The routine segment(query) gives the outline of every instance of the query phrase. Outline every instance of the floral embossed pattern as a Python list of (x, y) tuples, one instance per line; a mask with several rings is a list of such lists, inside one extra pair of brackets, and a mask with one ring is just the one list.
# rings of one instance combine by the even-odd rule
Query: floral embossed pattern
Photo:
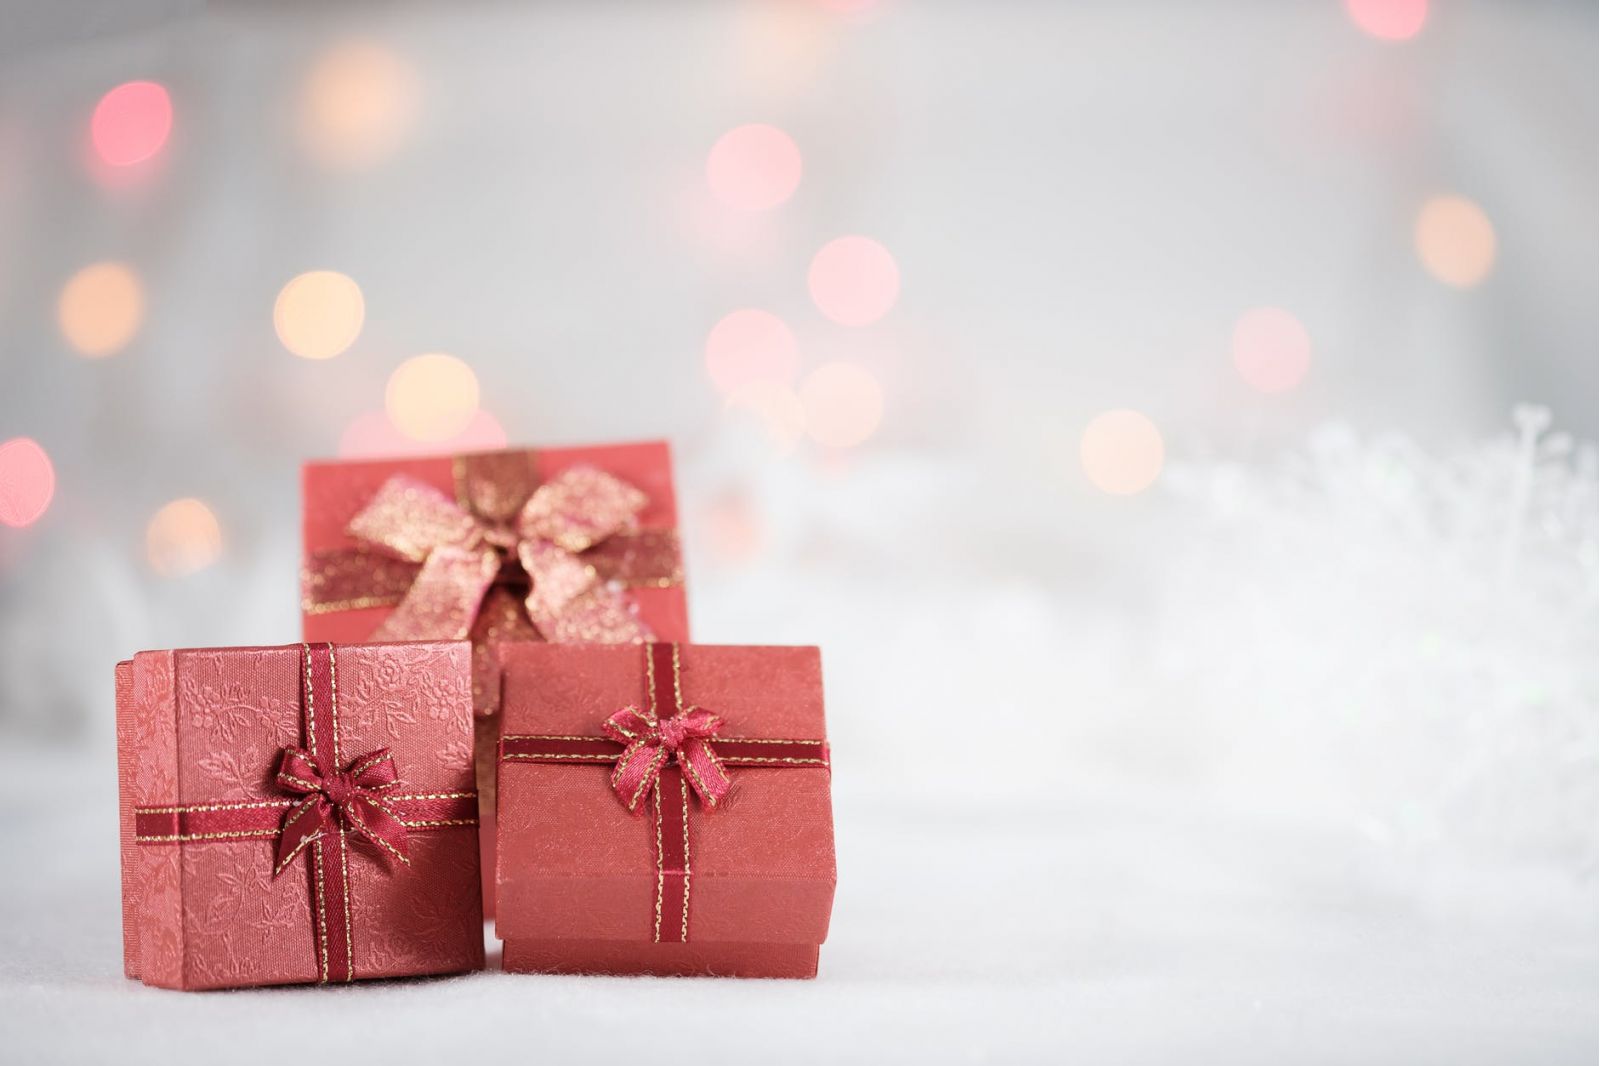
[[(132, 698), (118, 711), (124, 787), (133, 806), (150, 807), (228, 803), (280, 803), (291, 799), (274, 781), (282, 750), (303, 743), (302, 650), (297, 646), (142, 653), (132, 662)], [(138, 929), (130, 938), (130, 974), (164, 987), (199, 989), (317, 981), (319, 974), (315, 864), (299, 860), (274, 876), (275, 837), (194, 840), (134, 845), (130, 883)], [(349, 899), (330, 899), (330, 905), (347, 906), (352, 919), (349, 949), (355, 974), (361, 978), (457, 972), (482, 967), (482, 944), (477, 833), (471, 825), (413, 833), (408, 866), (351, 837), (346, 848)], [(470, 650), (464, 642), (339, 646), (336, 657), (337, 729), (343, 758), (389, 747), (400, 774), (399, 794), (469, 792), (474, 787)]]

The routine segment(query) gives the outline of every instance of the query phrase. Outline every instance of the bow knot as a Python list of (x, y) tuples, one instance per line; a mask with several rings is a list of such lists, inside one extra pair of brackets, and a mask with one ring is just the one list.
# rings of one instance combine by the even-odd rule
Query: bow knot
[(378, 749), (352, 761), (346, 769), (325, 772), (319, 759), (301, 748), (285, 748), (276, 780), (280, 788), (306, 797), (286, 814), (280, 835), (278, 861), (274, 872), (281, 872), (303, 848), (328, 832), (344, 829), (365, 837), (402, 862), (408, 863), (406, 826), (380, 795), (400, 782), (389, 748)]
[(613, 714), (601, 728), (608, 737), (626, 746), (618, 758), (611, 778), (613, 787), (630, 810), (638, 812), (642, 800), (651, 792), (669, 758), (675, 761), (703, 804), (714, 809), (731, 788), (731, 780), (709, 740), (719, 732), (723, 723), (719, 717), (698, 707), (689, 707), (666, 719), (655, 719), (631, 707)]

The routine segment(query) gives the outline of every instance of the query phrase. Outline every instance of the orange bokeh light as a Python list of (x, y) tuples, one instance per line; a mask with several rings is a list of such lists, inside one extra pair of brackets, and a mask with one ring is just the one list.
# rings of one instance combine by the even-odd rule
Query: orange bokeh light
[(1491, 271), (1497, 253), (1497, 238), (1493, 225), (1481, 207), (1465, 197), (1450, 195), (1429, 199), (1418, 214), (1414, 229), (1414, 240), (1417, 253), (1426, 270), (1441, 282), (1466, 289), (1482, 282)]
[(811, 263), (808, 275), (808, 287), (814, 303), (827, 318), (845, 326), (866, 326), (883, 317), (895, 304), (900, 290), (900, 274), (895, 259), (881, 243), (863, 236), (851, 235), (833, 240), (820, 249)]
[(420, 88), (415, 70), (405, 59), (383, 45), (366, 41), (349, 41), (332, 47), (319, 56), (305, 78), (300, 95), (298, 127), (301, 143), (312, 160), (331, 170), (354, 170), (372, 166), (391, 156), (407, 138), (415, 124), (419, 110)]
[(123, 263), (103, 262), (85, 267), (70, 278), (63, 288), (58, 301), (58, 324), (68, 344), (85, 356), (98, 358), (113, 354), (121, 349), (133, 338), (142, 322), (144, 305), (141, 286), (135, 273)]
[(1428, 0), (1345, 0), (1346, 12), (1361, 30), (1379, 39), (1390, 41), (1407, 40), (1417, 35), (1425, 24), (1428, 13)]
[(220, 525), (210, 508), (203, 502), (194, 498), (182, 498), (166, 504), (151, 518), (146, 531), (147, 560), (157, 573), (169, 577), (183, 577), (214, 564), (221, 555), (223, 540)]
[(747, 124), (730, 130), (717, 140), (708, 154), (706, 165), (706, 177), (713, 196), (729, 206), (744, 211), (769, 210), (787, 201), (798, 187), (802, 172), (802, 157), (793, 139), (781, 129), (767, 124)]
[(439, 442), (454, 437), (466, 429), (479, 409), (480, 390), (476, 375), (466, 363), (449, 354), (430, 353), (406, 359), (390, 376), (385, 393), (385, 407), (391, 422), (404, 435), (418, 441)]
[(172, 127), (173, 114), (169, 94), (163, 86), (149, 81), (131, 81), (115, 87), (104, 95), (95, 107), (90, 124), (91, 143), (102, 160), (111, 166), (124, 167), (143, 162), (158, 153), (167, 141)]
[(1285, 309), (1264, 307), (1245, 311), (1236, 321), (1232, 337), (1232, 355), (1235, 366), (1242, 378), (1253, 388), (1264, 393), (1279, 393), (1293, 389), (1304, 379), (1310, 367), (1311, 347), (1309, 335), (1297, 318)]
[(717, 389), (725, 395), (730, 395), (755, 382), (790, 382), (798, 371), (799, 353), (796, 338), (785, 322), (770, 312), (749, 308), (734, 311), (722, 318), (710, 331), (705, 346), (705, 361), (708, 373)]
[(808, 375), (801, 385), (799, 395), (806, 433), (815, 441), (828, 447), (847, 448), (860, 444), (871, 436), (881, 424), (884, 408), (883, 390), (876, 378), (863, 368), (850, 363), (836, 362), (823, 365)]
[(0, 524), (16, 528), (28, 527), (45, 513), (53, 497), (55, 486), (54, 468), (44, 448), (31, 438), (17, 437), (0, 444)]
[(301, 274), (289, 281), (280, 292), (275, 303), (273, 316), (275, 329), (280, 340), (293, 354), (309, 359), (328, 359), (345, 351), (358, 337), (364, 321), (364, 300), (359, 286), (347, 276), (333, 271), (319, 270)]
[(372, 458), (435, 454), (442, 452), (469, 452), (501, 449), (507, 447), (507, 435), (498, 420), (487, 411), (479, 410), (460, 434), (440, 442), (422, 442), (406, 436), (394, 427), (385, 411), (365, 412), (352, 420), (341, 435), (337, 453), (342, 458)]
[(1164, 464), (1164, 444), (1160, 432), (1150, 419), (1136, 410), (1118, 409), (1105, 412), (1092, 419), (1085, 427), (1080, 446), (1080, 457), (1084, 471), (1092, 483), (1103, 492), (1114, 495), (1135, 495), (1150, 486), (1159, 475)]

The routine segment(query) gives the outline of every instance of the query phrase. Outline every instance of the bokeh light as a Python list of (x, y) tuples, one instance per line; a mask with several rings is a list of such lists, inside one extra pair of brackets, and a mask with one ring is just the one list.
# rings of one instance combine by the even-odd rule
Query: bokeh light
[(1164, 463), (1164, 444), (1159, 430), (1149, 418), (1133, 409), (1116, 409), (1099, 414), (1085, 426), (1080, 447), (1082, 467), (1092, 483), (1103, 492), (1115, 495), (1133, 495), (1149, 487), (1159, 475)]
[(439, 442), (418, 441), (401, 433), (392, 423), (385, 411), (370, 411), (359, 415), (350, 422), (341, 435), (337, 454), (342, 458), (373, 458), (436, 454), (440, 452), (457, 453), (501, 449), (507, 446), (507, 435), (499, 421), (487, 411), (479, 410), (465, 428), (455, 436)]
[(317, 57), (301, 88), (298, 124), (300, 139), (308, 155), (317, 163), (332, 170), (356, 170), (377, 164), (388, 158), (402, 145), (416, 123), (420, 94), (418, 78), (411, 64), (386, 46), (367, 41), (350, 41), (336, 45)]
[(871, 436), (881, 423), (884, 407), (883, 391), (876, 378), (863, 368), (852, 363), (836, 362), (822, 365), (805, 378), (799, 391), (806, 433), (815, 441), (828, 447), (845, 448), (859, 444)]
[(149, 81), (131, 81), (118, 86), (105, 94), (95, 107), (90, 124), (91, 140), (96, 152), (104, 162), (112, 166), (123, 167), (143, 162), (158, 153), (167, 141), (172, 127), (172, 108), (169, 94), (163, 86)]
[(1379, 39), (1391, 41), (1407, 40), (1418, 34), (1425, 24), (1428, 12), (1428, 0), (1345, 0), (1346, 10), (1353, 21), (1363, 31)]
[(852, 235), (835, 239), (824, 246), (813, 259), (808, 274), (808, 287), (815, 305), (829, 319), (846, 326), (865, 326), (883, 317), (893, 306), (899, 294), (900, 282), (899, 269), (893, 257), (881, 243), (863, 236)]
[(738, 210), (755, 211), (771, 209), (787, 201), (798, 187), (802, 172), (802, 158), (796, 143), (782, 130), (767, 124), (748, 124), (731, 129), (716, 141), (706, 159), (706, 177), (712, 193), (722, 202)]
[(752, 412), (760, 419), (763, 428), (777, 453), (781, 455), (793, 452), (805, 432), (805, 413), (799, 397), (788, 384), (769, 381), (756, 381), (743, 386), (727, 397), (730, 408)]
[(101, 262), (85, 267), (70, 278), (63, 288), (58, 301), (58, 323), (67, 343), (83, 355), (96, 358), (111, 355), (122, 349), (136, 335), (143, 318), (143, 294), (138, 278), (130, 268), (121, 263)]
[(389, 376), (384, 405), (392, 424), (403, 434), (417, 441), (439, 442), (460, 434), (468, 426), (479, 409), (480, 391), (476, 375), (466, 363), (451, 355), (431, 353), (408, 358)]
[(42, 446), (30, 438), (18, 437), (0, 443), (0, 524), (16, 528), (28, 527), (44, 514), (54, 494), (55, 475), (52, 463)]
[(1462, 288), (1476, 286), (1488, 276), (1496, 257), (1497, 239), (1492, 223), (1481, 207), (1466, 197), (1447, 195), (1429, 199), (1419, 213), (1413, 230), (1417, 254), (1428, 272), (1443, 283)]
[(755, 506), (746, 492), (734, 489), (721, 492), (712, 499), (703, 512), (703, 521), (707, 542), (714, 557), (729, 563), (744, 563), (759, 555), (762, 539), (762, 527)]
[(348, 276), (334, 271), (319, 270), (300, 274), (285, 285), (277, 297), (273, 314), (275, 330), (282, 343), (294, 354), (309, 359), (328, 359), (345, 351), (358, 337), (364, 321), (364, 300), (359, 286)]
[(146, 545), (149, 564), (159, 574), (169, 577), (182, 577), (206, 568), (216, 562), (222, 552), (222, 532), (216, 517), (206, 504), (196, 498), (181, 498), (165, 505), (151, 518), (146, 531)]
[(726, 396), (755, 382), (791, 382), (798, 370), (799, 354), (796, 338), (785, 322), (770, 312), (749, 308), (734, 311), (724, 317), (710, 330), (705, 347), (706, 368), (715, 386)]
[(1242, 378), (1253, 388), (1264, 393), (1279, 393), (1293, 389), (1303, 380), (1309, 370), (1311, 353), (1310, 338), (1305, 328), (1293, 314), (1280, 308), (1264, 307), (1249, 310), (1240, 315), (1235, 324), (1232, 337), (1232, 355), (1235, 366)]

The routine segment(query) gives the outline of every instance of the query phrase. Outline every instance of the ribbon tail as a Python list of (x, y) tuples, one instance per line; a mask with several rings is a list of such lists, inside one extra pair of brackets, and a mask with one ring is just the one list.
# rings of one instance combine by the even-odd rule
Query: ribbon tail
[(668, 758), (668, 751), (659, 744), (640, 739), (630, 744), (618, 758), (611, 779), (612, 786), (630, 811), (637, 811), (657, 780)]
[(332, 812), (323, 796), (319, 793), (308, 797), (286, 813), (279, 836), (277, 858), (274, 870), (274, 876), (282, 872), (305, 847), (322, 836), (323, 832), (332, 826)]
[(715, 808), (731, 789), (731, 780), (711, 745), (705, 738), (694, 737), (684, 742), (678, 749), (677, 761), (688, 781), (703, 802), (709, 807)]
[(350, 829), (364, 836), (402, 863), (409, 864), (407, 851), (408, 833), (404, 824), (387, 805), (375, 797), (361, 796), (348, 803), (345, 808), (346, 820)]
[(490, 549), (469, 549), (445, 546), (430, 552), (419, 573), (403, 599), (370, 639), (377, 641), (397, 641), (435, 639), (464, 640), (470, 632), (480, 603), (498, 573), (499, 566), (496, 554)]

